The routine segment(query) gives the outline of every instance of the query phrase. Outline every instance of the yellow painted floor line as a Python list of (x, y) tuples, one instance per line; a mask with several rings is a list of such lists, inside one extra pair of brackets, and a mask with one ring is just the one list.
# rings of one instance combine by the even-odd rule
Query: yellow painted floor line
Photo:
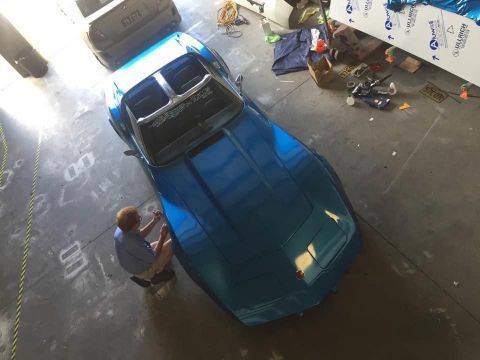
[(34, 167), (30, 197), (28, 205), (28, 212), (27, 223), (25, 231), (23, 254), (22, 258), (17, 299), (16, 308), (16, 315), (12, 340), (11, 355), (11, 359), (15, 359), (16, 353), (18, 346), (18, 342), (22, 309), (23, 297), (25, 281), (27, 269), (27, 263), (30, 247), (30, 242), (33, 219), (33, 212), (37, 189), (37, 185), (39, 170), (39, 163), (41, 143), (41, 134), (39, 137), (35, 155)]
[(4, 171), (7, 164), (8, 156), (8, 145), (2, 124), (0, 122), (0, 136), (2, 144), (3, 150), (2, 161), (0, 165), (0, 186), (4, 185), (3, 184), (3, 181)]

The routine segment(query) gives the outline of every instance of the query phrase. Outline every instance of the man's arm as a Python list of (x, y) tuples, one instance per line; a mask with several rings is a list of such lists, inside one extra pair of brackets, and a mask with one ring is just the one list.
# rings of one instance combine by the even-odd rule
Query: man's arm
[(149, 234), (153, 228), (161, 219), (163, 215), (159, 210), (157, 210), (153, 212), (153, 216), (149, 223), (141, 229), (139, 231), (140, 235), (144, 238), (146, 238)]
[(155, 250), (156, 254), (159, 254), (161, 251), (164, 243), (167, 239), (169, 233), (169, 229), (167, 225), (165, 224), (163, 224), (161, 228), (160, 233), (159, 239), (156, 246)]

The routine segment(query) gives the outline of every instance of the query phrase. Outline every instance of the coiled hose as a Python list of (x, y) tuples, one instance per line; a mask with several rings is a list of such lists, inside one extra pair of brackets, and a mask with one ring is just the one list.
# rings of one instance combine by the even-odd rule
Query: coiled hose
[(239, 15), (237, 5), (233, 0), (227, 0), (223, 6), (217, 11), (217, 24), (220, 28), (220, 26), (225, 27), (225, 34), (231, 37), (240, 37), (242, 34), (242, 32), (235, 29), (235, 27)]

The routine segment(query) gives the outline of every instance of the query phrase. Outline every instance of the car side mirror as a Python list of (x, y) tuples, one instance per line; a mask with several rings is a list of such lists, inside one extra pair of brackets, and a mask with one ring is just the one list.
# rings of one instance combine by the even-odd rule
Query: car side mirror
[(124, 155), (129, 156), (133, 156), (140, 159), (141, 158), (139, 154), (136, 150), (130, 149), (125, 151), (124, 150)]
[(243, 76), (244, 75), (240, 74), (236, 76), (235, 83), (236, 85), (239, 89), (241, 93), (242, 90)]

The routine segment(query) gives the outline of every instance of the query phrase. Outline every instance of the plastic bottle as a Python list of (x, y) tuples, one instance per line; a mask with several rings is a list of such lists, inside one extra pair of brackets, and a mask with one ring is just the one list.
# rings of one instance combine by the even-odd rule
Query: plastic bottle
[(355, 103), (355, 99), (353, 95), (349, 94), (346, 100), (346, 102), (349, 106), (353, 106)]

